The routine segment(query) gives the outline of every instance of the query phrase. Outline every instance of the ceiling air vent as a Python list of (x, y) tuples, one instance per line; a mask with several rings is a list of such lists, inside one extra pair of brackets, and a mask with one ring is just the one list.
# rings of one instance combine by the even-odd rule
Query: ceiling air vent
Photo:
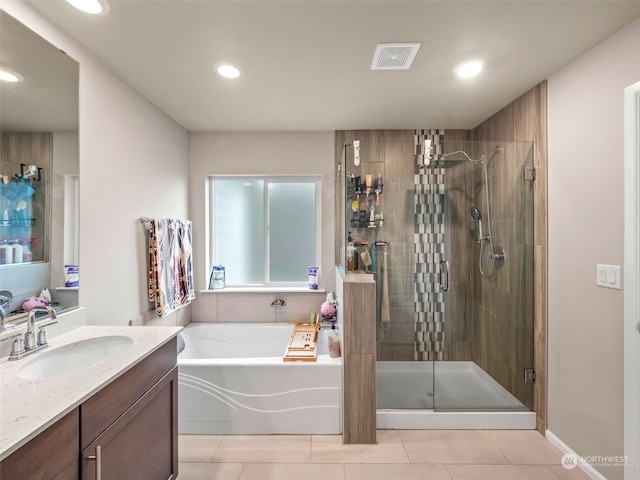
[(404, 70), (409, 69), (422, 43), (382, 43), (377, 45), (373, 60), (371, 67), (372, 70)]

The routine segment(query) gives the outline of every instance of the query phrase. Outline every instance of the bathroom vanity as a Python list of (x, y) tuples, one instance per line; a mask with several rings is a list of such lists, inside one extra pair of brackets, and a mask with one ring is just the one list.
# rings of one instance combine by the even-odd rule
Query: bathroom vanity
[[(177, 439), (177, 357), (176, 336), (180, 327), (82, 327), (69, 333), (53, 339), (49, 350), (27, 359), (9, 362), (4, 358), (1, 365), (2, 385), (0, 459), (0, 470), (3, 480), (56, 480), (116, 478), (139, 479), (168, 479), (177, 477), (178, 458)], [(48, 362), (55, 361), (55, 352), (77, 351), (89, 341), (95, 359), (74, 368), (78, 371), (63, 373), (46, 369), (35, 372), (27, 366), (30, 361)], [(106, 350), (100, 347), (100, 339), (126, 338), (131, 340), (128, 348), (105, 361), (99, 360)]]

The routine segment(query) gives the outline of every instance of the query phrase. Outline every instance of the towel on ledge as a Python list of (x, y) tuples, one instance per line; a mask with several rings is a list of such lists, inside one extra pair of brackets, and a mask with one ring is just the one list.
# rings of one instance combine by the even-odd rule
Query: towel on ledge
[(382, 272), (381, 278), (382, 284), (382, 295), (380, 311), (380, 319), (382, 328), (386, 330), (391, 322), (389, 299), (388, 272), (387, 251), (386, 247), (383, 253)]
[(154, 307), (158, 316), (164, 317), (181, 307), (190, 303), (195, 296), (192, 269), (192, 225), (190, 221), (170, 219), (155, 219), (150, 222), (149, 241), (150, 268), (149, 275), (149, 300), (154, 303)]

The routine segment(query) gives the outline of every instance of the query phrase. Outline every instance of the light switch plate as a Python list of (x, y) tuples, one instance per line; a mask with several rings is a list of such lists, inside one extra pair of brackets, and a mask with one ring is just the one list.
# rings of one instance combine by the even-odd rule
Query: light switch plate
[(596, 279), (596, 284), (601, 287), (621, 290), (621, 279), (620, 266), (614, 265), (597, 264)]

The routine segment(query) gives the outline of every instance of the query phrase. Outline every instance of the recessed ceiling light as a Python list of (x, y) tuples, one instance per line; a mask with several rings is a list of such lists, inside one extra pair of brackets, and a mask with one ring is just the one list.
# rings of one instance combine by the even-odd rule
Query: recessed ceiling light
[(19, 81), (23, 78), (18, 74), (10, 71), (6, 69), (2, 68), (1, 70), (0, 68), (0, 81), (10, 82), (14, 83)]
[(109, 6), (106, 0), (68, 0), (66, 1), (76, 8), (86, 13), (94, 15), (103, 15), (109, 13)]
[(217, 62), (214, 66), (218, 74), (223, 77), (232, 79), (240, 77), (240, 72), (239, 68), (231, 63), (227, 62)]
[(485, 65), (484, 61), (479, 59), (475, 59), (458, 64), (454, 69), (454, 74), (461, 78), (471, 78), (477, 76), (483, 69)]

